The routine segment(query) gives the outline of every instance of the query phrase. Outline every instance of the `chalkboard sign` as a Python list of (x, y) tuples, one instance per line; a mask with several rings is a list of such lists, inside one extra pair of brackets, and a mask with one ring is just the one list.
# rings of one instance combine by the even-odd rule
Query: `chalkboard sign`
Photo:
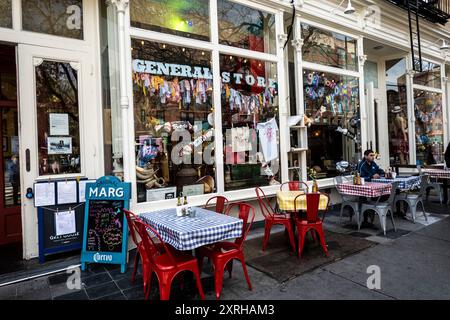
[(121, 272), (125, 272), (126, 265), (127, 239), (128, 229), (123, 209), (128, 209), (131, 192), (130, 183), (122, 183), (118, 178), (111, 176), (106, 176), (99, 179), (94, 183), (90, 183), (86, 184), (86, 198), (83, 245), (81, 258), (82, 268), (84, 271), (87, 263), (98, 263), (121, 264)]

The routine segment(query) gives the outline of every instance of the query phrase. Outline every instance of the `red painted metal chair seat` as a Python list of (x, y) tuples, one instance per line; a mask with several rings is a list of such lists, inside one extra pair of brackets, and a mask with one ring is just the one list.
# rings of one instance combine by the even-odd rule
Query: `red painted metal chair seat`
[[(141, 238), (144, 250), (141, 255), (143, 265), (147, 265), (146, 271), (147, 271), (148, 282), (147, 287), (146, 298), (147, 300), (150, 292), (152, 276), (154, 272), (159, 282), (160, 296), (160, 300), (168, 300), (170, 297), (171, 284), (175, 277), (183, 271), (189, 271), (193, 273), (196, 279), (197, 286), (201, 299), (204, 299), (204, 295), (200, 279), (200, 275), (196, 258), (178, 251), (174, 253), (174, 249), (168, 249), (168, 247), (162, 240), (159, 234), (152, 227), (137, 218), (135, 224)], [(158, 250), (155, 242), (149, 234), (148, 230), (158, 239), (160, 244), (163, 248), (164, 253), (162, 253)]]
[(199, 248), (196, 252), (198, 260), (199, 268), (201, 271), (204, 257), (209, 258), (214, 267), (215, 273), (215, 288), (216, 298), (219, 299), (222, 290), (223, 278), (223, 274), (226, 267), (231, 278), (232, 272), (233, 260), (235, 259), (240, 261), (242, 265), (244, 274), (248, 285), (249, 290), (252, 290), (252, 286), (248, 274), (245, 262), (243, 247), (244, 242), (249, 232), (255, 216), (255, 209), (250, 205), (243, 203), (236, 203), (229, 206), (227, 214), (229, 213), (234, 206), (239, 206), (239, 218), (243, 220), (243, 229), (241, 237), (236, 239), (235, 242), (227, 242), (225, 241), (216, 243), (211, 246), (206, 246)]
[[(306, 219), (296, 219), (295, 222), (297, 228), (298, 234), (298, 257), (301, 257), (302, 251), (304, 246), (306, 235), (309, 231), (313, 232), (312, 235), (315, 241), (315, 232), (319, 239), (321, 245), (327, 257), (328, 257), (328, 252), (325, 240), (325, 237), (323, 229), (323, 224), (322, 220), (318, 217), (320, 197), (322, 195), (319, 193), (310, 193), (306, 195), (307, 206)], [(300, 195), (295, 198), (294, 203), (294, 210), (296, 211), (297, 198), (305, 195)], [(328, 201), (329, 203), (329, 196)]]
[(257, 187), (255, 190), (258, 200), (261, 211), (265, 218), (265, 230), (263, 242), (263, 252), (266, 248), (269, 240), (270, 235), (270, 231), (273, 225), (283, 225), (287, 234), (289, 238), (292, 249), (295, 253), (296, 249), (295, 243), (293, 219), (292, 219), (290, 214), (285, 213), (281, 214), (277, 214), (264, 193), (262, 189)]

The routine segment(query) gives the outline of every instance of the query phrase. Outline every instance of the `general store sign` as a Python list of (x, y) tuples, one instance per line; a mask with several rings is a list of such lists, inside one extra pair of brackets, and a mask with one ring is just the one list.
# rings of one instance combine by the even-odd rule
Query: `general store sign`
[[(212, 80), (213, 76), (211, 70), (207, 67), (193, 66), (151, 61), (138, 59), (133, 59), (133, 71), (139, 73), (146, 73), (156, 75), (170, 76), (179, 77), (201, 79), (207, 79)], [(268, 79), (268, 84), (266, 78), (249, 74), (222, 72), (221, 76), (223, 83), (229, 83), (233, 80), (234, 83), (238, 85), (246, 83), (247, 85), (261, 87), (275, 87), (276, 80), (272, 79)]]

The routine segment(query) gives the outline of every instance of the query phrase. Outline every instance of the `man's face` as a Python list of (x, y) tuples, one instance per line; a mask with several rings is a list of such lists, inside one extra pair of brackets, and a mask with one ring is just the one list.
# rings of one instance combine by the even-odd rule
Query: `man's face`
[(366, 160), (369, 162), (373, 162), (374, 161), (375, 155), (374, 153), (371, 153), (366, 156)]

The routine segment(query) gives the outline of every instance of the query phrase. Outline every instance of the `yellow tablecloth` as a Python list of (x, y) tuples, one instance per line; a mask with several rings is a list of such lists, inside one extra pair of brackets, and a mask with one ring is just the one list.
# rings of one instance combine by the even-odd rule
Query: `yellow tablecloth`
[[(277, 193), (277, 202), (280, 210), (285, 211), (294, 211), (294, 202), (295, 198), (300, 195), (305, 193), (302, 191), (282, 191), (278, 190)], [(297, 199), (297, 207), (296, 205), (297, 210), (306, 210), (307, 206), (306, 201), (306, 195)], [(328, 202), (328, 198), (321, 194), (319, 205), (319, 210), (326, 210)]]

